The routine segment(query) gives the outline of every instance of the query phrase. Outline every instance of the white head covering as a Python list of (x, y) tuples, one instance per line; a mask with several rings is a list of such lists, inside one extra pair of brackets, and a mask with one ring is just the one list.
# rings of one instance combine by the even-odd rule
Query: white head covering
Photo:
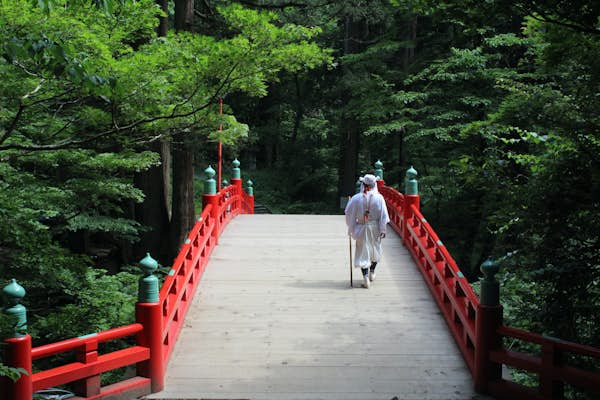
[(377, 183), (376, 185), (377, 177), (374, 175), (370, 174), (366, 174), (362, 179), (361, 188), (361, 193), (364, 192), (365, 185), (366, 185), (373, 188), (371, 193), (378, 193)]

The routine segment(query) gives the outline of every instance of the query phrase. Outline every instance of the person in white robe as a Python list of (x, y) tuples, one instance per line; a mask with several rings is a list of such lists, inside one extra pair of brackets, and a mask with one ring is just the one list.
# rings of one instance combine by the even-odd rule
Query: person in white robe
[(349, 201), (345, 209), (345, 216), (349, 234), (356, 241), (354, 261), (354, 267), (361, 269), (364, 281), (362, 287), (369, 288), (376, 275), (376, 267), (382, 256), (382, 240), (386, 234), (386, 229), (389, 217), (385, 201), (382, 195), (378, 192), (376, 183), (377, 177), (371, 174), (363, 176), (360, 192), (354, 195)]

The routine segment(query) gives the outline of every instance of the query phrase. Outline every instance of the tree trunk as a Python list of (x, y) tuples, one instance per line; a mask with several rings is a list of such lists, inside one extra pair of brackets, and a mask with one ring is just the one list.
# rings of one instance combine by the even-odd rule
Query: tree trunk
[[(189, 231), (193, 226), (195, 213), (194, 200), (194, 169), (193, 165), (194, 155), (194, 151), (184, 138), (180, 138), (178, 143), (173, 146), (173, 185), (172, 208), (173, 212), (171, 220), (169, 240), (171, 244), (171, 256), (175, 257), (180, 247)], [(175, 29), (178, 31), (191, 31), (193, 24), (193, 20), (194, 0), (175, 0)]]
[(173, 179), (172, 200), (173, 202), (171, 224), (171, 248), (175, 256), (190, 230), (193, 226), (195, 218), (194, 199), (194, 175), (193, 162), (194, 158), (193, 153), (185, 144), (176, 144), (173, 150)]
[(412, 22), (411, 27), (411, 41), (413, 46), (410, 49), (409, 56), (411, 61), (414, 59), (416, 46), (417, 46), (417, 24), (418, 18), (419, 17), (415, 16)]
[(141, 239), (136, 245), (134, 249), (134, 256), (138, 258), (149, 252), (158, 260), (167, 260), (169, 256), (169, 243), (163, 239), (168, 236), (169, 228), (168, 196), (169, 188), (169, 143), (165, 141), (153, 143), (149, 149), (162, 155), (161, 156), (162, 164), (151, 168), (143, 172), (136, 174), (134, 178), (135, 186), (144, 192), (146, 197), (143, 203), (135, 205), (135, 220), (150, 230), (141, 234)]
[(192, 31), (194, 15), (194, 0), (174, 0), (175, 8), (174, 23), (176, 31)]
[(296, 142), (301, 122), (303, 117), (304, 111), (301, 94), (299, 74), (295, 74), (294, 79), (296, 94), (296, 103), (295, 101), (296, 108), (295, 113), (293, 130), (291, 139), (291, 143), (293, 146)]
[(159, 17), (159, 24), (157, 28), (157, 35), (163, 37), (167, 35), (168, 27), (168, 0), (156, 0), (157, 3), (161, 9), (165, 14), (164, 18), (163, 16)]
[[(358, 123), (354, 118), (343, 112), (340, 124), (340, 163), (339, 182), (338, 186), (340, 199), (340, 205), (343, 205), (346, 197), (355, 193), (355, 185), (358, 174), (358, 160), (360, 133)], [(345, 22), (344, 54), (350, 54), (354, 52), (354, 48), (352, 40), (359, 24), (346, 17)], [(346, 108), (351, 98), (351, 94), (347, 91), (343, 97), (343, 102)], [(348, 74), (349, 72), (347, 67), (342, 67), (342, 74)]]
[(342, 136), (341, 147), (342, 161), (341, 159), (340, 182), (340, 197), (343, 199), (350, 195), (354, 195), (356, 188), (356, 181), (358, 177), (358, 164), (359, 144), (360, 136), (356, 125), (353, 120), (348, 119), (342, 125), (342, 130), (346, 132)]
[(397, 136), (398, 140), (397, 145), (398, 154), (397, 165), (399, 173), (398, 180), (399, 187), (401, 187), (404, 191), (403, 184), (403, 176), (402, 171), (404, 167), (404, 142), (405, 128), (401, 127), (397, 132)]
[(407, 30), (406, 34), (405, 39), (409, 44), (404, 48), (403, 61), (403, 70), (407, 71), (409, 67), (415, 56), (415, 52), (417, 37), (417, 24), (418, 20), (416, 15), (411, 21), (406, 24), (406, 28)]

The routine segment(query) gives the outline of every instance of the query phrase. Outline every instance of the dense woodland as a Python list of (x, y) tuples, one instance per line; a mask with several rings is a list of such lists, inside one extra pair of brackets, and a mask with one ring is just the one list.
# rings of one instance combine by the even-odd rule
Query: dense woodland
[(489, 256), (499, 261), (505, 317), (512, 326), (599, 347), (600, 339), (600, 3), (596, 1), (394, 0), (195, 0), (0, 0), (0, 277), (3, 283), (14, 277), (27, 289), (29, 332), (37, 344), (89, 333), (132, 322), (139, 260), (147, 250), (167, 269), (198, 210), (204, 168), (216, 162), (217, 141), (223, 142), (225, 179), (234, 158), (240, 159), (243, 177), (255, 181), (255, 201), (281, 213), (341, 213), (339, 200), (354, 192), (357, 176), (370, 171), (378, 158), (384, 163), (386, 183), (403, 190), (404, 171), (412, 165), (418, 170), (422, 210), (472, 283), (477, 282), (479, 265)]

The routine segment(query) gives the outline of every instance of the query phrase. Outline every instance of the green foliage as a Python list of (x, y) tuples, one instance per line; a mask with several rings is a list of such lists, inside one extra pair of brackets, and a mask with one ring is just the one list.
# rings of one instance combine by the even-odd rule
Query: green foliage
[(41, 341), (46, 342), (57, 341), (67, 337), (75, 337), (108, 329), (114, 327), (130, 324), (134, 322), (134, 306), (137, 299), (137, 281), (139, 277), (126, 272), (121, 272), (114, 275), (108, 275), (104, 270), (87, 268), (82, 275), (74, 277), (65, 276), (63, 293), (71, 299), (69, 303), (57, 307), (53, 307), (52, 312), (38, 319), (31, 327), (30, 332)]
[(159, 154), (143, 151), (147, 144), (157, 140), (194, 145), (211, 140), (233, 145), (248, 135), (248, 126), (237, 119), (230, 107), (224, 107), (225, 115), (218, 115), (215, 99), (231, 95), (264, 96), (269, 82), (276, 80), (280, 71), (301, 72), (330, 61), (330, 55), (313, 42), (320, 29), (280, 23), (274, 14), (251, 11), (234, 4), (218, 8), (229, 34), (223, 37), (173, 32), (159, 39), (154, 32), (160, 11), (154, 0), (125, 1), (17, 0), (0, 4), (0, 130), (0, 262), (2, 279), (17, 278), (29, 293), (24, 300), (30, 315), (29, 332), (38, 344), (99, 331), (132, 322), (138, 277), (123, 271), (120, 264), (129, 262), (127, 250), (148, 228), (135, 220), (135, 204), (145, 201), (146, 194), (134, 185), (136, 175), (160, 164)]
[[(19, 379), (20, 375), (28, 373), (24, 369), (20, 368), (14, 368), (6, 366), (2, 362), (2, 358), (4, 354), (4, 343), (0, 343), (0, 377), (7, 377), (13, 381), (13, 382)], [(12, 337), (14, 334), (14, 321), (9, 321), (6, 314), (0, 312), (0, 337), (5, 338)]]
[[(458, 0), (450, 2), (396, 2), (367, 9), (361, 0), (344, 5), (302, 9), (303, 17), (323, 27), (323, 43), (334, 43), (335, 71), (293, 75), (274, 86), (270, 96), (253, 110), (261, 115), (249, 124), (258, 137), (259, 161), (273, 168), (292, 166), (282, 177), (279, 170), (268, 174), (275, 182), (285, 182), (288, 176), (297, 177), (302, 168), (341, 175), (339, 157), (326, 150), (343, 149), (353, 128), (359, 132), (358, 139), (357, 172), (367, 172), (378, 157), (385, 162), (387, 183), (401, 183), (404, 171), (412, 164), (418, 169), (423, 211), (468, 277), (476, 281), (481, 262), (491, 255), (503, 260), (503, 303), (509, 325), (598, 347), (600, 264), (598, 234), (600, 187), (598, 93), (600, 49), (597, 2), (514, 2)], [(291, 190), (280, 183), (266, 201), (290, 203)], [(313, 115), (321, 115), (319, 127), (308, 124)], [(283, 11), (285, 18), (298, 18), (299, 11)], [(301, 137), (313, 152), (304, 152), (298, 144)], [(319, 145), (305, 139), (324, 133)], [(332, 204), (338, 201), (334, 194), (320, 193)], [(337, 178), (329, 174), (321, 181), (331, 185)], [(314, 188), (308, 185), (295, 195), (304, 196)], [(270, 205), (274, 210), (288, 210), (281, 205)]]
[[(503, 294), (507, 323), (524, 329), (598, 346), (600, 305), (600, 255), (596, 228), (600, 222), (600, 125), (598, 87), (600, 68), (597, 2), (409, 1), (303, 2), (302, 7), (279, 8), (265, 1), (250, 10), (227, 0), (196, 4), (207, 12), (196, 28), (205, 33), (179, 32), (156, 38), (158, 7), (154, 1), (17, 0), (0, 3), (0, 155), (0, 218), (0, 276), (18, 278), (29, 291), (25, 301), (33, 312), (32, 331), (39, 341), (56, 339), (71, 332), (68, 326), (86, 319), (77, 332), (83, 334), (129, 321), (135, 278), (96, 256), (106, 249), (91, 249), (96, 243), (115, 248), (138, 239), (146, 228), (134, 220), (133, 207), (146, 196), (133, 184), (135, 175), (161, 162), (156, 154), (140, 151), (148, 143), (163, 141), (188, 146), (202, 159), (214, 160), (205, 143), (219, 141), (246, 166), (255, 159), (262, 171), (248, 173), (256, 187), (256, 200), (276, 212), (340, 213), (337, 180), (354, 161), (358, 173), (368, 172), (379, 157), (385, 164), (386, 183), (401, 183), (407, 166), (414, 165), (418, 171), (423, 211), (468, 277), (476, 281), (480, 263), (490, 255), (501, 259)], [(344, 147), (355, 134), (357, 154)], [(218, 97), (227, 100), (221, 116), (215, 103)]]
[(21, 368), (14, 368), (8, 367), (0, 363), (0, 377), (5, 376), (3, 377), (7, 377), (10, 379), (14, 382), (15, 382), (19, 379), (22, 374), (26, 374), (25, 370)]

